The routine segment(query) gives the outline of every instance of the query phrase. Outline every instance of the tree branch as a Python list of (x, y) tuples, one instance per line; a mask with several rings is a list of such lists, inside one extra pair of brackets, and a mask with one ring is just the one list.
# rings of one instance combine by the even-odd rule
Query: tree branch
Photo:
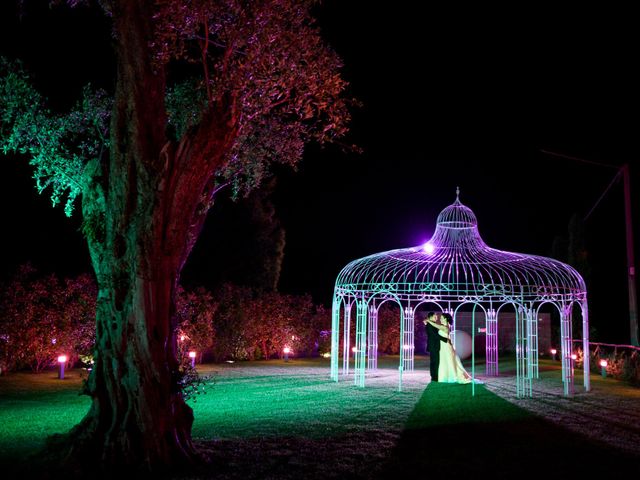
[(209, 43), (208, 24), (208, 20), (205, 15), (204, 24), (205, 37), (203, 41), (200, 41), (201, 53), (203, 67), (207, 94), (208, 101), (208, 105), (211, 106), (212, 104), (212, 98), (210, 82), (210, 77), (208, 67), (207, 58), (207, 54)]

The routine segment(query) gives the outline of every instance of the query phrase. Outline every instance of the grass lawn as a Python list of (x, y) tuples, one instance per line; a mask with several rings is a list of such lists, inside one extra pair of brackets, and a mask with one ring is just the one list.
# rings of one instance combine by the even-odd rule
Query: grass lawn
[(541, 478), (570, 478), (576, 476), (594, 478), (629, 472), (640, 473), (639, 458), (619, 451), (603, 443), (595, 442), (532, 414), (492, 393), (483, 386), (476, 386), (476, 397), (470, 397), (468, 385), (463, 386), (433, 383), (428, 385), (411, 414), (388, 462), (381, 476), (385, 478), (417, 471), (428, 472), (438, 478)]
[[(368, 376), (366, 389), (354, 388), (351, 379), (335, 383), (328, 380), (329, 361), (322, 359), (203, 365), (199, 367), (201, 374), (212, 379), (204, 394), (190, 402), (195, 414), (193, 438), (211, 462), (205, 469), (190, 473), (183, 478), (237, 479), (290, 478), (399, 478), (403, 476), (460, 478), (472, 476), (499, 478), (558, 478), (562, 476), (612, 474), (630, 469), (640, 474), (640, 458), (586, 438), (545, 420), (491, 392), (482, 385), (476, 386), (476, 396), (472, 398), (470, 385), (427, 384), (426, 358), (416, 360), (417, 373), (406, 373), (402, 392), (397, 392), (397, 357), (388, 357), (380, 360), (380, 371)], [(80, 420), (89, 407), (89, 397), (78, 395), (81, 385), (80, 371), (71, 370), (63, 381), (57, 380), (55, 371), (38, 375), (23, 373), (0, 377), (0, 464), (25, 464), (29, 455), (37, 451), (48, 435), (67, 430)]]
[(65, 372), (65, 380), (57, 380), (57, 371), (48, 371), (38, 374), (20, 372), (0, 377), (0, 463), (17, 462), (23, 461), (27, 455), (36, 451), (44, 445), (45, 438), (52, 434), (65, 432), (80, 421), (88, 410), (90, 403), (89, 397), (79, 394), (82, 384), (82, 375), (86, 375), (83, 370), (72, 370)]
[(374, 425), (383, 430), (400, 429), (423, 391), (426, 378), (421, 383), (414, 381), (399, 392), (385, 381), (379, 385), (374, 378), (369, 388), (357, 389), (350, 380), (337, 383), (329, 381), (329, 360), (312, 359), (285, 363), (280, 361), (260, 362), (248, 362), (236, 364), (206, 365), (200, 368), (201, 374), (214, 379), (214, 385), (208, 388), (206, 394), (198, 396), (192, 404), (195, 417), (193, 437), (203, 439), (218, 438), (222, 439), (275, 436), (296, 436), (319, 438), (361, 431)]

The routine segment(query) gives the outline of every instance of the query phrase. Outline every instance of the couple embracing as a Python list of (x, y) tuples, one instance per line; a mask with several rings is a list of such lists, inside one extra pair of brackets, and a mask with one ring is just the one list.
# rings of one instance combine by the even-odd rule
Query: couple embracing
[(428, 336), (428, 349), (430, 353), (430, 372), (432, 381), (444, 383), (453, 383), (466, 384), (472, 382), (472, 377), (464, 368), (460, 360), (453, 347), (450, 337), (450, 331), (452, 320), (451, 315), (447, 313), (429, 312), (423, 322), (426, 327), (426, 332)]

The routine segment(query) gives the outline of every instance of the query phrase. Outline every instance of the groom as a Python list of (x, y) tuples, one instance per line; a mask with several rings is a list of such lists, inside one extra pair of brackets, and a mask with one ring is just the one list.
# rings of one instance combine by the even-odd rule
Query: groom
[(440, 336), (438, 332), (438, 329), (428, 322), (429, 321), (439, 322), (440, 313), (432, 312), (428, 312), (423, 322), (426, 327), (426, 333), (428, 337), (427, 347), (430, 354), (430, 373), (432, 381), (438, 382), (438, 375), (440, 347), (440, 341), (446, 342), (447, 340)]

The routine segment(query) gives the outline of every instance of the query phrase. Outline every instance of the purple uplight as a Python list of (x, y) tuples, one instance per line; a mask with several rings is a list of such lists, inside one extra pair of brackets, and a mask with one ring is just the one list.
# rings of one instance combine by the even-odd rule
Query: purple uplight
[(423, 245), (423, 251), (428, 254), (432, 254), (434, 252), (435, 248), (435, 247), (432, 242), (428, 242)]
[(59, 364), (59, 373), (58, 378), (62, 380), (64, 377), (65, 364), (66, 364), (68, 357), (65, 355), (62, 355), (58, 356), (57, 360)]

